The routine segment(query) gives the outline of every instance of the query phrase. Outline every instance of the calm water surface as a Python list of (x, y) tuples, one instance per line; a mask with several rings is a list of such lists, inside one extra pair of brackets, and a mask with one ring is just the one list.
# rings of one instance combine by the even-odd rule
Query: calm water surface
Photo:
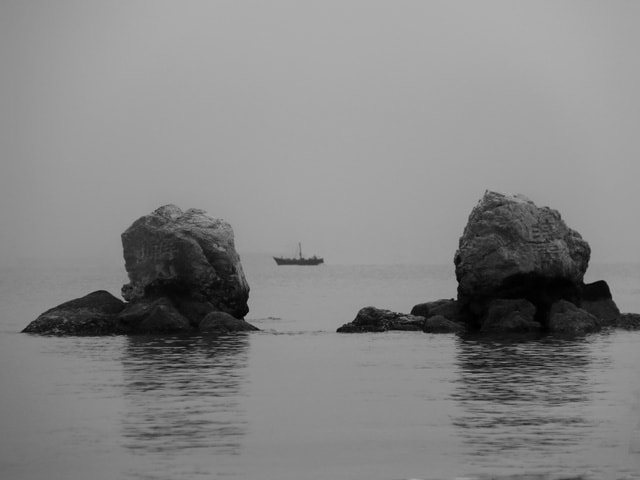
[[(550, 337), (520, 342), (416, 333), (346, 335), (334, 333), (338, 326), (353, 319), (358, 309), (368, 304), (407, 312), (417, 302), (456, 295), (452, 266), (325, 266), (312, 268), (277, 267), (266, 258), (242, 258), (252, 290), (249, 319), (263, 332), (223, 337), (44, 338), (17, 333), (30, 321), (49, 307), (103, 287), (115, 294), (127, 278), (119, 268), (4, 268), (0, 277), (0, 431), (0, 479), (255, 479), (266, 480), (321, 479), (370, 480), (488, 478), (550, 479), (576, 477), (587, 479), (640, 479), (640, 332), (610, 332), (570, 341)], [(592, 266), (588, 281), (606, 277), (622, 310), (640, 312), (640, 265)]]

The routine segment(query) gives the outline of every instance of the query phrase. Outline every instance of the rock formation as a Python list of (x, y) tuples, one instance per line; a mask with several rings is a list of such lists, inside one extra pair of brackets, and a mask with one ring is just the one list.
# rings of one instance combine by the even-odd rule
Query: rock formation
[(27, 326), (23, 332), (57, 335), (167, 334), (196, 332), (215, 333), (258, 330), (242, 319), (248, 311), (247, 305), (249, 290), (235, 246), (232, 228), (227, 222), (208, 217), (204, 211), (193, 209), (182, 212), (177, 206), (167, 205), (137, 220), (122, 235), (125, 265), (131, 282), (121, 288), (127, 304), (104, 291), (94, 292), (84, 297), (64, 303), (45, 312)]
[(472, 211), (462, 236), (454, 260), (456, 277), (458, 282), (458, 300), (462, 310), (471, 317), (480, 318), (485, 314), (488, 304), (495, 298), (525, 298), (535, 305), (538, 311), (538, 319), (547, 313), (552, 303), (560, 298), (577, 302), (590, 257), (590, 247), (577, 232), (567, 226), (558, 212), (547, 207), (538, 207), (529, 199), (521, 195), (509, 195), (488, 191)]
[(233, 230), (225, 221), (208, 217), (203, 210), (191, 209), (184, 212), (174, 205), (166, 205), (134, 222), (122, 235), (122, 241), (126, 268), (130, 282), (122, 288), (123, 298), (128, 301), (149, 297), (168, 296), (172, 298), (186, 298), (199, 302), (209, 302), (215, 310), (227, 312), (237, 318), (243, 318), (248, 312), (249, 287), (245, 278), (238, 254), (235, 249)]
[(462, 329), (461, 325), (451, 321), (442, 315), (434, 315), (427, 318), (423, 316), (417, 315), (399, 313), (388, 310), (376, 308), (369, 306), (361, 309), (357, 314), (355, 319), (351, 322), (344, 325), (336, 330), (340, 333), (380, 332), (393, 330), (408, 331), (424, 331), (430, 333), (441, 333), (458, 331)]
[(117, 328), (115, 318), (127, 306), (124, 302), (105, 291), (101, 290), (89, 294), (83, 297), (66, 302), (43, 313), (23, 330), (24, 333), (30, 333), (56, 335), (109, 335), (117, 333)]
[[(354, 321), (339, 328), (338, 332), (364, 332), (396, 329), (435, 332), (475, 331), (484, 334), (540, 334), (548, 332), (558, 335), (583, 335), (607, 327), (631, 329), (640, 328), (640, 314), (621, 314), (613, 299), (607, 283), (602, 280), (589, 284), (583, 284), (590, 257), (590, 247), (580, 234), (566, 225), (558, 212), (547, 207), (539, 207), (523, 195), (509, 195), (487, 191), (471, 213), (454, 258), (455, 271), (458, 282), (457, 300), (440, 300), (414, 305), (410, 316), (369, 307), (361, 310)], [(422, 325), (416, 317), (424, 318)]]

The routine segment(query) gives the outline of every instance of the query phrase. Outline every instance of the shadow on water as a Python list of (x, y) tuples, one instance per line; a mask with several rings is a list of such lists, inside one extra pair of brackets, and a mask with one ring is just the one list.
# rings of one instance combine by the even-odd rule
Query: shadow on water
[[(584, 340), (566, 340), (548, 337), (532, 340), (512, 341), (500, 339), (464, 337), (459, 339), (456, 362), (459, 377), (452, 398), (460, 407), (460, 414), (453, 420), (468, 455), (476, 460), (477, 465), (493, 468), (516, 464), (539, 468), (550, 456), (577, 448), (593, 428), (587, 412), (591, 399), (589, 371), (592, 361), (589, 347)], [(498, 465), (487, 465), (488, 461), (498, 462)]]
[(222, 454), (227, 455), (239, 454), (246, 425), (238, 398), (242, 395), (242, 386), (245, 381), (248, 349), (248, 337), (243, 335), (217, 337), (129, 337), (122, 361), (123, 366), (125, 410), (123, 414), (122, 427), (127, 449), (138, 455), (159, 454), (164, 458), (174, 455)]

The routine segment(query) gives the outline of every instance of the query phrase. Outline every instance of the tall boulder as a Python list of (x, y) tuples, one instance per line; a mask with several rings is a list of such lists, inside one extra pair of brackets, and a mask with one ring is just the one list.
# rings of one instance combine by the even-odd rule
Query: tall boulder
[(130, 282), (122, 287), (123, 298), (131, 303), (142, 299), (166, 297), (177, 303), (196, 302), (210, 304), (214, 310), (228, 313), (237, 318), (243, 318), (248, 312), (249, 287), (243, 272), (239, 256), (235, 249), (233, 229), (227, 222), (207, 216), (205, 211), (197, 209), (182, 210), (174, 205), (166, 205), (136, 220), (121, 236), (126, 269)]
[(492, 300), (498, 298), (508, 299), (525, 298), (537, 308), (536, 321), (543, 320), (554, 302), (560, 299), (578, 302), (590, 256), (590, 247), (580, 234), (567, 226), (558, 211), (545, 207), (539, 207), (523, 195), (511, 195), (487, 191), (471, 213), (454, 258), (456, 277), (458, 281), (458, 301), (462, 309), (472, 318), (482, 318)]

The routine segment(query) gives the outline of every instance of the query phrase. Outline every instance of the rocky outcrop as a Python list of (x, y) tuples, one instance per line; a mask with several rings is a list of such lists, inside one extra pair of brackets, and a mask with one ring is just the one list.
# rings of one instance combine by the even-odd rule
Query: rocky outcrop
[[(486, 334), (552, 333), (562, 335), (582, 335), (608, 327), (632, 329), (640, 328), (640, 314), (621, 314), (605, 281), (583, 284), (590, 257), (590, 247), (580, 234), (566, 225), (558, 212), (547, 207), (539, 207), (523, 195), (510, 195), (487, 191), (471, 213), (454, 258), (455, 271), (458, 282), (457, 300), (439, 300), (414, 305), (410, 315), (424, 317), (422, 331), (474, 331)], [(360, 311), (354, 321), (341, 327), (338, 331), (382, 331), (392, 329), (418, 329), (419, 322), (402, 320), (405, 316), (369, 307)]]
[(183, 302), (185, 298), (193, 301), (210, 303), (215, 310), (226, 312), (237, 318), (243, 318), (248, 312), (249, 287), (243, 272), (239, 256), (235, 250), (233, 230), (227, 222), (207, 216), (203, 210), (191, 209), (184, 212), (174, 205), (167, 205), (135, 221), (122, 235), (122, 241), (126, 268), (130, 282), (122, 287), (123, 298), (129, 302), (144, 298), (165, 296)]
[(577, 302), (590, 256), (590, 247), (577, 232), (567, 226), (558, 212), (547, 207), (539, 207), (523, 195), (509, 195), (487, 191), (470, 215), (454, 259), (456, 277), (458, 281), (458, 299), (461, 308), (473, 321), (483, 317), (490, 302), (499, 298), (525, 298), (535, 305), (539, 316), (546, 315), (551, 305), (560, 298)]
[(163, 334), (200, 333), (219, 333), (258, 330), (241, 318), (249, 311), (247, 305), (249, 290), (234, 244), (233, 232), (229, 223), (208, 217), (202, 210), (191, 209), (184, 212), (174, 205), (167, 205), (137, 220), (122, 235), (125, 263), (130, 282), (121, 289), (127, 304), (102, 290), (60, 305), (44, 313), (28, 325), (24, 332), (57, 335)]
[(341, 333), (380, 332), (392, 330), (417, 331), (421, 331), (424, 323), (424, 317), (409, 315), (390, 311), (369, 306), (361, 309), (357, 314), (353, 321), (340, 327), (337, 331)]
[(640, 314), (634, 313), (623, 313), (613, 322), (613, 326), (616, 328), (628, 330), (636, 330), (640, 329)]
[(397, 331), (424, 331), (430, 333), (449, 333), (459, 331), (463, 328), (461, 325), (448, 319), (441, 315), (436, 315), (432, 316), (427, 319), (423, 316), (400, 313), (369, 306), (361, 309), (357, 314), (353, 321), (338, 328), (337, 332), (344, 333), (381, 332), (396, 330)]
[(110, 335), (120, 333), (116, 319), (118, 315), (127, 306), (124, 302), (104, 290), (100, 290), (89, 294), (83, 297), (66, 302), (46, 311), (28, 325), (22, 332), (47, 335)]

